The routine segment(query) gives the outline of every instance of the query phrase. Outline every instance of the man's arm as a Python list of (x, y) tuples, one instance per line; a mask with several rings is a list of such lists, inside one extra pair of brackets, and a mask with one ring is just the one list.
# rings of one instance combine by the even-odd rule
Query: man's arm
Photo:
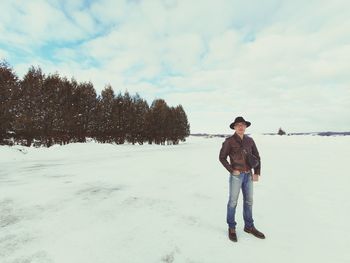
[(254, 168), (254, 174), (256, 174), (260, 175), (261, 165), (261, 159), (259, 153), (259, 152), (255, 143), (253, 139), (252, 138), (253, 143), (252, 150), (252, 154), (253, 154), (257, 157), (259, 161), (259, 165), (258, 166)]
[(233, 172), (233, 171), (228, 161), (227, 160), (227, 156), (229, 155), (230, 149), (230, 145), (228, 140), (225, 140), (222, 144), (222, 146), (219, 155), (219, 160), (226, 169), (231, 173)]

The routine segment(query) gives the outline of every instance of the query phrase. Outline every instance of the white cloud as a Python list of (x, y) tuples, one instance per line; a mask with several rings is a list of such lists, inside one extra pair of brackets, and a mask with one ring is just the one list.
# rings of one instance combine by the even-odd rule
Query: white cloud
[[(350, 78), (348, 74), (350, 70), (350, 21), (348, 17), (349, 1), (307, 1), (265, 1), (263, 7), (259, 1), (203, 1), (199, 3), (184, 1), (94, 1), (87, 7), (83, 1), (66, 2), (63, 8), (57, 2), (29, 1), (24, 4), (0, 4), (8, 11), (0, 20), (0, 40), (17, 47), (28, 53), (28, 59), (13, 66), (22, 74), (29, 65), (39, 63), (46, 73), (56, 71), (69, 77), (73, 75), (80, 81), (91, 80), (98, 92), (109, 82), (116, 91), (128, 89), (132, 93), (138, 92), (150, 101), (156, 97), (164, 97), (170, 105), (182, 104), (188, 113), (192, 132), (231, 132), (227, 124), (238, 114), (255, 121), (251, 128), (252, 132), (275, 131), (281, 126), (288, 131), (350, 130)], [(48, 41), (69, 42), (75, 40), (83, 41), (79, 46), (64, 46), (53, 53), (51, 57), (37, 57), (33, 49)], [(14, 24), (9, 22), (19, 8), (23, 14)], [(14, 57), (11, 50), (1, 48), (9, 58)]]
[(6, 26), (1, 27), (0, 40), (4, 43), (21, 47), (25, 45), (24, 49), (29, 50), (34, 47), (37, 48), (50, 41), (63, 42), (67, 41), (69, 42), (83, 39), (89, 36), (87, 33), (93, 33), (94, 23), (92, 17), (85, 13), (76, 11), (72, 14), (72, 18), (67, 17), (63, 10), (59, 9), (52, 5), (48, 1), (40, 0), (34, 1), (13, 1), (9, 3), (1, 3), (2, 10), (6, 10), (6, 12), (2, 12), (0, 22)]

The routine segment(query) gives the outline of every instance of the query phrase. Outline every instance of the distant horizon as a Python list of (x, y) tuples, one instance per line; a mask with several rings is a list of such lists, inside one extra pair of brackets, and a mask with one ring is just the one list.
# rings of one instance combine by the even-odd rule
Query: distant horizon
[[(286, 135), (289, 134), (309, 133), (350, 133), (350, 129), (349, 131), (319, 131), (307, 132), (286, 132)], [(230, 133), (212, 133), (200, 132), (192, 133), (191, 131), (190, 135), (204, 134), (213, 135), (223, 135), (232, 134), (235, 132), (233, 131)], [(251, 133), (249, 132), (245, 132), (245, 134), (277, 134), (277, 132), (257, 132)]]

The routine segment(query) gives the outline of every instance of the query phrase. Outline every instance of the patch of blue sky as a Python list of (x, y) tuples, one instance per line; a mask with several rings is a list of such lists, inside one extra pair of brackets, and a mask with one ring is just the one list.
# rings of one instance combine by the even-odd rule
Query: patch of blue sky
[(184, 72), (179, 71), (181, 70), (176, 70), (172, 65), (163, 61), (161, 63), (161, 71), (159, 75), (165, 77), (181, 77), (185, 76)]
[[(100, 67), (100, 62), (92, 57), (86, 56), (82, 56), (81, 52), (79, 48), (82, 41), (78, 41), (73, 43), (66, 43), (64, 42), (60, 43), (53, 41), (49, 41), (42, 45), (43, 46), (38, 46), (32, 49), (30, 53), (23, 51), (19, 49), (9, 50), (8, 48), (4, 48), (11, 54), (11, 63), (16, 64), (25, 61), (29, 62), (33, 60), (34, 56), (36, 60), (48, 61), (52, 63), (57, 64), (67, 61), (72, 60), (78, 62), (83, 68), (90, 67)], [(61, 50), (69, 50), (70, 54), (68, 55)]]
[(253, 32), (250, 32), (246, 33), (243, 37), (243, 42), (245, 43), (254, 42), (256, 38), (256, 36)]
[(203, 49), (199, 56), (199, 61), (202, 62), (205, 58), (206, 60), (206, 58), (210, 51), (209, 44), (209, 40), (206, 38), (202, 38), (203, 48)]
[(148, 65), (146, 65), (142, 62), (133, 65), (123, 72), (123, 76), (125, 77), (125, 83), (132, 83), (139, 82), (148, 83), (157, 86), (163, 85), (162, 84), (166, 78), (173, 77), (184, 77), (184, 74), (181, 72), (176, 70), (168, 64), (164, 62), (161, 62), (161, 70), (155, 74), (149, 76), (137, 78), (137, 74), (140, 70), (144, 69)]
[[(8, 55), (6, 58), (6, 61), (12, 65), (23, 62), (23, 59), (28, 56), (28, 50), (24, 49), (19, 46), (8, 44), (6, 44), (0, 43), (0, 49), (5, 50)], [(0, 59), (4, 59), (2, 58), (0, 58)]]
[[(81, 47), (84, 43), (97, 38), (108, 34), (112, 30), (110, 26), (96, 26), (97, 31), (92, 34), (88, 34), (84, 37), (77, 40), (67, 41), (51, 40), (47, 40), (42, 44), (31, 47), (22, 47), (22, 45), (14, 45), (11, 43), (0, 43), (0, 48), (6, 51), (8, 55), (6, 59), (11, 65), (15, 65), (21, 63), (33, 62), (33, 58), (35, 60), (42, 60), (49, 61), (52, 63), (58, 63), (63, 62), (69, 60), (73, 60), (79, 63), (84, 67), (100, 67), (101, 63), (96, 59), (83, 54)], [(63, 50), (69, 51), (69, 55), (63, 52)]]
[[(84, 1), (80, 1), (80, 3), (75, 2), (75, 7), (80, 10), (88, 10), (93, 3), (97, 1), (91, 0), (82, 0)], [(70, 7), (68, 2), (68, 6), (64, 1), (55, 1), (57, 2), (53, 2), (52, 5), (61, 10), (68, 16), (69, 16), (69, 9)]]
[(145, 68), (145, 64), (143, 62), (139, 62), (139, 63), (134, 64), (130, 67), (123, 71), (122, 74), (124, 77), (128, 79), (129, 78), (133, 78), (135, 74), (136, 74), (141, 70)]

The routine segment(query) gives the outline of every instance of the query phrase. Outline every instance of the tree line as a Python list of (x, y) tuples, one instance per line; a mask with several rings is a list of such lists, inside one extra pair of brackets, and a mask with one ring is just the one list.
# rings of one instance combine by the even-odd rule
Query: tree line
[(57, 73), (45, 75), (39, 67), (31, 66), (21, 80), (7, 62), (0, 61), (0, 143), (9, 145), (18, 144), (28, 146), (44, 146), (49, 147), (55, 144), (67, 144), (73, 142), (86, 142), (87, 138), (92, 138), (98, 142), (122, 144), (126, 142), (134, 144), (152, 143), (159, 144), (177, 144), (185, 139), (190, 133), (190, 126), (185, 112), (181, 104), (175, 107), (169, 107), (164, 99), (154, 99), (150, 106), (147, 101), (141, 98), (137, 92), (133, 97), (127, 92), (115, 94), (111, 86), (107, 85), (98, 96), (91, 82), (77, 82), (74, 78), (70, 79), (61, 76)]

